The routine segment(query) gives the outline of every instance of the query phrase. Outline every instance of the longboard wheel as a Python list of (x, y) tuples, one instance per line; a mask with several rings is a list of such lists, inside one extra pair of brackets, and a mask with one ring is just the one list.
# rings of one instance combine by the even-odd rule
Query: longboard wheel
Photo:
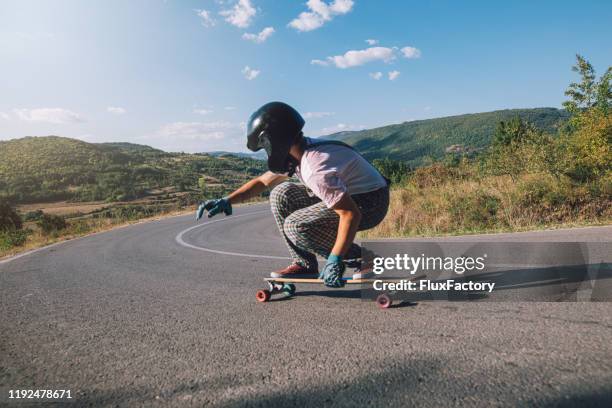
[(389, 308), (392, 304), (392, 299), (386, 294), (380, 294), (376, 299), (377, 306), (381, 308), (381, 309), (385, 309)]
[(263, 290), (258, 290), (256, 294), (256, 300), (260, 302), (266, 302), (270, 300), (271, 296), (271, 292), (269, 290), (261, 289)]
[(285, 284), (283, 289), (287, 295), (291, 296), (295, 294), (296, 289), (295, 285), (291, 283), (286, 283), (288, 284)]

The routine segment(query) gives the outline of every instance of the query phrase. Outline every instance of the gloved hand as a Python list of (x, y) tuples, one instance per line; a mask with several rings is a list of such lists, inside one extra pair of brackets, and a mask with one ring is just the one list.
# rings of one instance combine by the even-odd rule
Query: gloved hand
[(325, 286), (337, 288), (343, 287), (345, 283), (342, 279), (345, 270), (345, 266), (342, 261), (342, 257), (334, 254), (330, 254), (326, 264), (319, 276), (320, 279), (323, 279)]
[(208, 200), (200, 204), (197, 210), (196, 215), (196, 221), (200, 219), (205, 211), (208, 211), (208, 218), (209, 218), (223, 211), (227, 215), (232, 215), (232, 207), (230, 202), (228, 198), (224, 196), (224, 198), (212, 200)]

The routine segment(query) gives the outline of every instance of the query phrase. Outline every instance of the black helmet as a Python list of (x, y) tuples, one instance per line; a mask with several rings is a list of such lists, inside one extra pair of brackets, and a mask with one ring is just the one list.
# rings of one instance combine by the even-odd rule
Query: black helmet
[(271, 102), (262, 106), (250, 116), (247, 126), (247, 145), (248, 149), (254, 152), (264, 148), (268, 156), (268, 167), (272, 172), (279, 173), (288, 173), (292, 175), (295, 168), (296, 162), (289, 154), (290, 147), (298, 140), (305, 122), (301, 115), (293, 108), (287, 104), (280, 102)]

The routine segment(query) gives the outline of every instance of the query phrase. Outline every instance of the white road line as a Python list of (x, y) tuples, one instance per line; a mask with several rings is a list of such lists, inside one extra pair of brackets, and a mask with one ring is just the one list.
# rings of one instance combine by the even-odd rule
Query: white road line
[(4, 264), (35, 253), (63, 244), (67, 242), (70, 242), (75, 240), (79, 238), (75, 238), (75, 239), (57, 242), (52, 244), (31, 250), (21, 253), (5, 259), (1, 260), (0, 261), (0, 265)]
[(291, 259), (288, 257), (284, 257), (265, 255), (241, 253), (226, 251), (216, 250), (198, 246), (187, 243), (183, 239), (184, 234), (198, 228), (204, 228), (212, 224), (242, 217), (264, 213), (268, 213), (268, 211), (258, 211), (250, 213), (232, 216), (218, 220), (210, 221), (206, 223), (187, 228), (176, 235), (175, 240), (179, 245), (193, 249), (211, 253), (214, 253), (224, 255), (244, 257), (283, 260)]

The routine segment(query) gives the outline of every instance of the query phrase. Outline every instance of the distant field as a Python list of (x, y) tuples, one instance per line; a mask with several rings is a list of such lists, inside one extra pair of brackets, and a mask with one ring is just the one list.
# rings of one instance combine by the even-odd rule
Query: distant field
[(151, 195), (137, 200), (115, 202), (109, 203), (104, 201), (76, 202), (61, 201), (53, 202), (35, 203), (23, 204), (16, 206), (17, 210), (22, 213), (26, 213), (40, 210), (45, 213), (66, 216), (77, 214), (86, 215), (94, 213), (105, 208), (109, 208), (130, 205), (143, 205), (158, 204), (164, 202), (171, 202), (182, 196), (186, 196), (186, 193), (179, 193), (173, 194), (171, 198), (163, 199), (158, 191), (158, 194)]
[(58, 201), (60, 202), (48, 203), (42, 203), (26, 204), (17, 206), (17, 210), (22, 213), (32, 212), (34, 211), (41, 210), (46, 213), (60, 215), (66, 215), (76, 213), (80, 213), (87, 214), (103, 208), (108, 205), (103, 201), (79, 203), (72, 203), (64, 201)]

